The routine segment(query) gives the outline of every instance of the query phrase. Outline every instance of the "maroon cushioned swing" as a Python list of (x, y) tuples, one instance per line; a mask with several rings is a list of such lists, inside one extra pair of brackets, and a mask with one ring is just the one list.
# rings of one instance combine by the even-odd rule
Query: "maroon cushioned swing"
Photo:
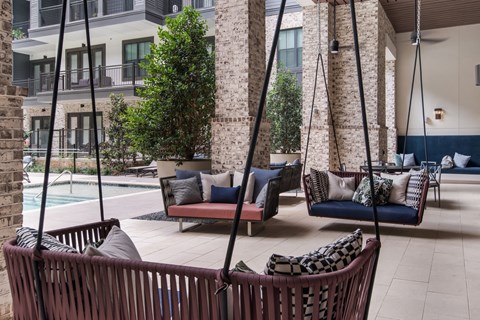
[[(211, 269), (102, 257), (94, 257), (78, 254), (57, 252), (45, 250), (41, 245), (53, 135), (51, 126), (50, 131), (37, 242), (35, 248), (28, 249), (17, 246), (16, 240), (7, 241), (3, 247), (13, 301), (14, 319), (192, 319), (304, 319), (305, 310), (300, 292), (307, 290), (312, 293), (313, 309), (312, 319), (365, 319), (367, 315), (380, 248), (380, 238), (375, 207), (373, 211), (376, 230), (376, 239), (369, 239), (363, 251), (343, 270), (317, 275), (293, 277), (285, 276), (255, 275), (229, 271), (248, 178), (244, 176), (223, 270)], [(112, 228), (121, 225), (117, 219), (104, 220), (101, 185), (97, 131), (94, 127), (96, 145), (97, 171), (99, 181), (100, 211), (102, 221), (48, 232), (62, 242), (82, 251), (87, 241), (97, 241), (105, 237)], [(286, 0), (282, 0), (254, 130), (245, 169), (250, 170), (264, 107), (267, 87), (271, 71)], [(54, 120), (65, 24), (66, 0), (63, 4), (51, 116)], [(354, 1), (350, 1), (354, 35), (362, 113), (365, 115)], [(85, 20), (89, 58), (90, 79), (93, 77), (87, 7), (88, 3), (84, 0)], [(95, 115), (95, 101), (92, 81), (89, 82), (92, 95), (92, 111)], [(370, 156), (368, 151), (369, 175), (373, 186)], [(368, 131), (365, 136), (368, 148)]]

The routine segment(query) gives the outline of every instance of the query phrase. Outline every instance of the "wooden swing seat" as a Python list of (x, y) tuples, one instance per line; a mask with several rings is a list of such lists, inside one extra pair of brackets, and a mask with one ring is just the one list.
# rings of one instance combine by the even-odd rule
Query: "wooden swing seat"
[[(48, 319), (192, 319), (216, 320), (221, 318), (220, 298), (214, 292), (224, 283), (221, 270), (103, 257), (93, 257), (82, 254), (66, 253), (43, 250), (40, 271), (43, 294)], [(228, 293), (231, 298), (229, 319), (304, 319), (304, 302), (301, 294), (294, 293), (310, 290), (313, 304), (313, 319), (363, 319), (370, 282), (379, 244), (377, 240), (369, 239), (361, 254), (342, 270), (319, 275), (303, 276), (282, 276), (258, 275), (235, 272), (230, 272), (231, 288)], [(33, 249), (18, 247), (15, 240), (8, 240), (3, 247), (13, 301), (14, 319), (40, 319), (34, 278), (33, 261), (37, 258)], [(117, 219), (67, 228), (47, 232), (62, 242), (82, 251), (87, 240), (96, 241), (105, 238), (111, 228), (120, 225)]]

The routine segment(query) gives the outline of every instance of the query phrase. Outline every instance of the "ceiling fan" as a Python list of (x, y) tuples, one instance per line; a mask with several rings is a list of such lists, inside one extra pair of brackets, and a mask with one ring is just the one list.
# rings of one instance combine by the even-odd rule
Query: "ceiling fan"
[(422, 34), (420, 26), (421, 18), (420, 14), (421, 10), (421, 0), (415, 0), (415, 7), (414, 26), (414, 30), (410, 35), (410, 41), (413, 46), (417, 45), (419, 39), (421, 42), (430, 43), (439, 43), (444, 41), (448, 39), (446, 38), (426, 38), (422, 37)]

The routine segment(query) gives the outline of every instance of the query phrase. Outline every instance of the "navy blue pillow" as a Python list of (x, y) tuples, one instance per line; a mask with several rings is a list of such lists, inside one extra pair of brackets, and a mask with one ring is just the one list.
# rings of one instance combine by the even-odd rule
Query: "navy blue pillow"
[(297, 159), (295, 159), (292, 163), (293, 166), (298, 165), (302, 164), (301, 163), (301, 161), (298, 157)]
[(268, 170), (252, 167), (250, 172), (255, 172), (255, 183), (253, 197), (253, 201), (255, 201), (258, 195), (262, 189), (268, 182), (271, 178), (274, 178), (280, 176), (281, 171), (284, 169), (280, 169)]
[(211, 198), (210, 202), (213, 203), (237, 203), (240, 190), (240, 186), (234, 187), (218, 187), (214, 185), (212, 185), (211, 190)]
[(284, 162), (274, 162), (270, 163), (270, 167), (283, 167), (287, 165), (287, 161), (282, 161)]
[(200, 190), (200, 194), (203, 194), (203, 190), (202, 186), (200, 172), (208, 174), (212, 173), (209, 171), (211, 170), (200, 170), (202, 171), (196, 170), (186, 170), (176, 169), (175, 172), (177, 181), (178, 180), (182, 180), (194, 177), (196, 177), (198, 185)]

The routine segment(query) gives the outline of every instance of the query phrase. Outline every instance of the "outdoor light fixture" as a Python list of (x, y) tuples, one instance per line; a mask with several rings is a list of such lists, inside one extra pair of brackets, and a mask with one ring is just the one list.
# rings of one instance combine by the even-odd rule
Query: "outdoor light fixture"
[(178, 6), (177, 5), (173, 5), (172, 7), (172, 11), (173, 13), (177, 13), (178, 11)]
[(480, 64), (478, 65), (476, 65), (476, 70), (475, 68), (476, 72), (475, 72), (476, 74), (476, 86), (480, 86)]
[(435, 108), (434, 111), (435, 115), (435, 119), (437, 120), (441, 120), (443, 116), (444, 112), (445, 111), (441, 108)]
[(335, 0), (333, 4), (333, 17), (334, 23), (333, 28), (334, 26), (333, 35), (333, 39), (330, 44), (330, 52), (335, 54), (338, 53), (339, 49), (339, 43), (336, 38), (336, 0)]
[(418, 45), (418, 41), (417, 34), (414, 30), (414, 32), (412, 32), (410, 36), (411, 44), (411, 45), (415, 46)]

